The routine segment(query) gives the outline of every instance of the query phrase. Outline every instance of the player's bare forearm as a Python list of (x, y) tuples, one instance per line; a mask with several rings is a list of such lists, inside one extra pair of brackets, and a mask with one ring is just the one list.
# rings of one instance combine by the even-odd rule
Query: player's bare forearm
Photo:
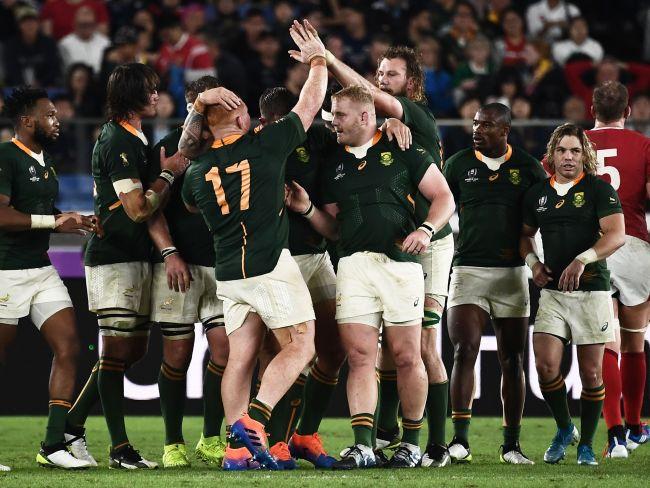
[(154, 214), (147, 222), (148, 230), (149, 235), (157, 250), (160, 251), (163, 249), (174, 246), (171, 236), (166, 218), (162, 210), (158, 209)]
[(340, 231), (339, 224), (335, 217), (324, 211), (316, 208), (314, 214), (309, 220), (309, 221), (313, 229), (330, 241), (337, 241), (340, 237)]
[(156, 179), (145, 193), (142, 189), (136, 189), (126, 193), (121, 193), (119, 196), (121, 202), (128, 217), (136, 223), (141, 223), (149, 220), (158, 209), (164, 207), (168, 199), (170, 185), (162, 179)]
[(205, 141), (202, 137), (204, 118), (203, 114), (200, 113), (193, 109), (192, 109), (186, 118), (181, 136), (179, 141), (178, 148), (182, 155), (189, 159), (197, 158), (205, 148)]
[(519, 248), (519, 252), (521, 257), (525, 259), (528, 254), (533, 253), (537, 255), (536, 243), (534, 237), (529, 235), (523, 230), (520, 237)]
[(32, 220), (30, 215), (20, 212), (9, 206), (9, 197), (0, 194), (0, 228), (4, 231), (24, 231), (32, 229)]
[(324, 58), (318, 57), (311, 61), (311, 66), (308, 78), (303, 87), (300, 93), (299, 100), (292, 110), (298, 115), (302, 123), (304, 130), (308, 130), (321, 107), (326, 93), (327, 87), (328, 74)]
[(603, 234), (598, 241), (594, 244), (593, 248), (599, 260), (604, 259), (608, 257), (625, 244), (625, 231), (624, 218), (622, 213), (618, 213), (599, 219), (601, 230)]
[(453, 214), (455, 209), (455, 201), (446, 180), (436, 165), (432, 163), (419, 183), (418, 188), (423, 195), (431, 202), (426, 221), (433, 225), (435, 229), (439, 230), (446, 225)]

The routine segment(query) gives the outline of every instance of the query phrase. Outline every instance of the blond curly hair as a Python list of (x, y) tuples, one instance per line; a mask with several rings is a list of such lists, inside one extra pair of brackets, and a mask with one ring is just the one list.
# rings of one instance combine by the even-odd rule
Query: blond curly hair
[(554, 152), (562, 138), (566, 136), (574, 136), (579, 139), (583, 154), (582, 162), (586, 173), (592, 174), (596, 174), (597, 165), (596, 152), (592, 143), (585, 132), (583, 128), (575, 124), (570, 123), (566, 123), (557, 127), (553, 132), (547, 145), (547, 149), (545, 157), (551, 173), (555, 172)]

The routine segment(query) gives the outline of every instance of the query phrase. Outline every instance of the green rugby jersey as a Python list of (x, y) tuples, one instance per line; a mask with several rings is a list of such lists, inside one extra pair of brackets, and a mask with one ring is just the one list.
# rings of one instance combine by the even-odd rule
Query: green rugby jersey
[[(411, 129), (414, 141), (427, 151), (433, 157), (433, 161), (442, 172), (443, 166), (443, 150), (439, 131), (434, 116), (425, 103), (411, 101), (406, 97), (396, 97), (402, 106), (403, 112), (402, 122)], [(416, 215), (420, 222), (424, 221), (428, 214), (430, 203), (419, 191), (415, 197)], [(438, 230), (431, 240), (436, 241), (452, 233), (451, 225), (447, 224)]]
[[(551, 269), (553, 279), (544, 288), (557, 290), (560, 276), (566, 267), (581, 253), (592, 247), (600, 237), (599, 219), (617, 213), (622, 213), (622, 208), (617, 194), (611, 185), (594, 175), (586, 174), (563, 196), (559, 196), (553, 186), (554, 178), (538, 183), (527, 191), (524, 201), (524, 223), (532, 227), (540, 229), (544, 252), (544, 263)], [(610, 275), (604, 259), (586, 265), (579, 283), (578, 291), (610, 291)]]
[(285, 166), (287, 158), (305, 138), (305, 132), (297, 114), (290, 112), (287, 116), (255, 133), (231, 136), (214, 142), (211, 149), (192, 163), (186, 173), (182, 191), (183, 201), (199, 209), (213, 237), (216, 256), (216, 278), (221, 281), (253, 277), (271, 272), (275, 267), (283, 248), (287, 247), (289, 226), (284, 203)]
[(539, 162), (523, 150), (508, 145), (505, 160), (496, 171), (491, 170), (483, 160), (483, 155), (473, 149), (464, 149), (455, 154), (447, 160), (443, 171), (455, 199), (459, 215), (459, 234), (453, 266), (500, 267), (514, 267), (524, 265), (518, 251), (522, 222), (522, 204), (525, 193), (534, 184), (548, 177)]
[[(182, 199), (181, 192), (185, 175), (177, 177), (171, 189), (168, 202), (164, 210), (165, 215), (174, 246), (178, 249), (182, 257), (187, 263), (201, 266), (214, 267), (215, 263), (215, 257), (212, 237), (201, 215), (192, 213), (188, 211)], [(183, 130), (181, 126), (162, 138), (153, 148), (151, 152), (150, 181), (153, 182), (161, 172), (160, 159), (161, 146), (165, 148), (166, 157), (170, 157), (178, 151), (178, 143)], [(160, 252), (154, 247), (152, 261), (156, 263), (163, 262)]]
[[(320, 187), (317, 183), (319, 169), (327, 159), (326, 153), (336, 147), (336, 136), (332, 131), (323, 125), (313, 125), (308, 129), (306, 140), (297, 147), (287, 158), (286, 175), (286, 182), (297, 181), (307, 192), (315, 205), (321, 206)], [(307, 219), (294, 212), (288, 212), (289, 224), (289, 249), (292, 255), (316, 254), (325, 252), (327, 245), (326, 240), (312, 228)]]
[(402, 151), (395, 141), (389, 142), (386, 136), (378, 131), (366, 155), (358, 159), (345, 146), (338, 146), (322, 172), (323, 203), (337, 203), (339, 210), (337, 218), (340, 224), (340, 237), (337, 248), (340, 257), (348, 256), (356, 252), (366, 251), (383, 253), (395, 261), (416, 261), (416, 256), (401, 252), (402, 240), (420, 224), (415, 218), (413, 196), (417, 191), (419, 183), (432, 162), (432, 156), (415, 143), (408, 150)]
[[(43, 151), (44, 166), (34, 157), (34, 153), (15, 138), (10, 142), (0, 143), (0, 194), (9, 196), (9, 205), (18, 211), (26, 214), (51, 215), (55, 213), (54, 204), (58, 194), (58, 181), (50, 156)], [(9, 270), (35, 268), (47, 266), (51, 263), (47, 254), (51, 229), (14, 231), (0, 230), (0, 270)]]
[(145, 187), (149, 179), (148, 148), (144, 141), (139, 138), (137, 130), (129, 124), (110, 121), (103, 125), (98, 139), (93, 149), (91, 164), (94, 183), (94, 213), (99, 216), (104, 232), (104, 237), (100, 239), (96, 234), (92, 234), (85, 252), (84, 262), (86, 266), (150, 260), (151, 244), (148, 234), (146, 222), (136, 223), (128, 217), (113, 187), (113, 182), (125, 179), (139, 179)]

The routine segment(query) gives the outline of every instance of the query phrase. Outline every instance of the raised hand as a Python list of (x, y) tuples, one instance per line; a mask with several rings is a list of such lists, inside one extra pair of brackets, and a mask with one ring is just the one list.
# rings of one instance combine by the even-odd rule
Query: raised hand
[(290, 34), (300, 51), (299, 55), (296, 51), (288, 51), (292, 58), (304, 63), (309, 63), (315, 57), (320, 56), (326, 58), (326, 50), (315, 29), (305, 20), (303, 25), (295, 20), (289, 30)]

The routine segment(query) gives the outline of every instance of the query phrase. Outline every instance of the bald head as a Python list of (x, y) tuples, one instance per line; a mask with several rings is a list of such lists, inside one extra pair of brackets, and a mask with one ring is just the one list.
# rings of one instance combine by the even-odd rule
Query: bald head
[(229, 110), (217, 105), (211, 105), (207, 107), (205, 119), (211, 132), (215, 138), (220, 138), (233, 133), (246, 133), (250, 128), (250, 118), (246, 105), (243, 103), (235, 109)]

